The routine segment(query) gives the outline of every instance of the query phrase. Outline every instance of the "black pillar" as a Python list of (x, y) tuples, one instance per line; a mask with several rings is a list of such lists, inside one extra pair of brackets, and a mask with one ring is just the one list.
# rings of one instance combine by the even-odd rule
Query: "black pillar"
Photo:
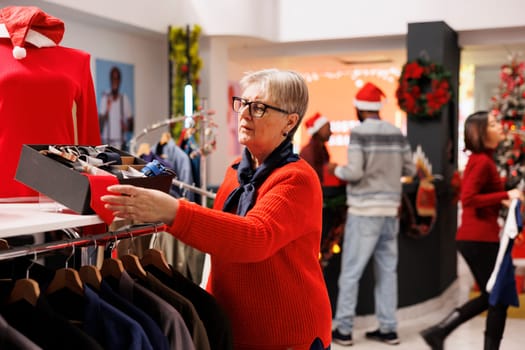
[[(441, 175), (442, 179), (435, 180), (437, 199), (437, 218), (435, 226), (428, 236), (417, 240), (408, 237), (400, 231), (399, 250), (399, 302), (400, 306), (415, 304), (437, 296), (447, 288), (456, 278), (456, 260), (455, 235), (457, 227), (457, 205), (452, 201), (453, 195), (450, 183), (453, 174), (457, 167), (458, 117), (458, 93), (460, 50), (457, 41), (457, 33), (444, 22), (411, 23), (408, 25), (407, 44), (407, 60), (411, 61), (421, 57), (444, 66), (451, 74), (452, 99), (437, 117), (426, 119), (408, 117), (407, 124), (408, 139), (413, 150), (420, 145), (432, 165), (432, 173)], [(408, 185), (404, 190), (410, 194), (414, 194), (417, 187)]]

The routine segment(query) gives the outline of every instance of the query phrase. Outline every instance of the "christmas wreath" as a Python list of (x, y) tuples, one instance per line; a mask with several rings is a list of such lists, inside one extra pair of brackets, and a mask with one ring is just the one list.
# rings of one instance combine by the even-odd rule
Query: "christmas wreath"
[(433, 117), (437, 116), (445, 105), (450, 101), (452, 94), (450, 86), (450, 73), (442, 65), (430, 62), (423, 59), (418, 59), (406, 63), (403, 67), (396, 93), (399, 107), (408, 114), (409, 117)]

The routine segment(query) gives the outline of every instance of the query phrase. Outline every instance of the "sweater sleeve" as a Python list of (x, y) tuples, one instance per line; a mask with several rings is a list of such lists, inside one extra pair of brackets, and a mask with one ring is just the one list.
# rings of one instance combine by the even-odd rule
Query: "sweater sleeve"
[(507, 192), (500, 189), (496, 191), (492, 190), (487, 190), (487, 188), (502, 187), (499, 184), (500, 180), (497, 173), (494, 168), (494, 165), (490, 163), (489, 159), (484, 157), (477, 157), (475, 161), (470, 162), (468, 169), (466, 169), (462, 184), (461, 199), (463, 206), (477, 208), (491, 206), (496, 204), (500, 204), (501, 201), (508, 198)]
[(90, 65), (90, 56), (84, 52), (82, 59), (83, 60), (82, 81), (80, 88), (80, 93), (74, 98), (77, 105), (78, 143), (81, 144), (97, 145), (101, 143), (100, 133), (99, 128), (97, 107)]
[(353, 182), (358, 181), (363, 177), (364, 173), (364, 154), (363, 145), (361, 141), (360, 142), (361, 138), (358, 133), (354, 129), (354, 134), (351, 136), (349, 145), (347, 151), (347, 164), (343, 166), (337, 166), (334, 172), (335, 176), (345, 181), (349, 182)]
[[(251, 211), (244, 217), (214, 209), (209, 209), (181, 200), (176, 218), (168, 231), (184, 242), (202, 251), (229, 261), (238, 262), (257, 262), (266, 259), (291, 242), (303, 235), (312, 234), (317, 234), (320, 240), (322, 208), (322, 194), (320, 185), (313, 170), (303, 159), (278, 169), (264, 182), (258, 190), (257, 200)], [(221, 187), (232, 188), (231, 172)], [(220, 202), (215, 208), (223, 207)], [(223, 201), (223, 196), (215, 200)]]

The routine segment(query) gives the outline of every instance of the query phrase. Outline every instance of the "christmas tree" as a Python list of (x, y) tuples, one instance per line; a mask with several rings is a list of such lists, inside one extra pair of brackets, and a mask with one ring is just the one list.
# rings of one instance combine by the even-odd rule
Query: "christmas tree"
[(506, 133), (506, 139), (500, 145), (496, 151), (496, 162), (501, 175), (505, 179), (506, 189), (515, 188), (525, 175), (525, 86), (524, 82), (525, 62), (518, 60), (518, 55), (512, 55), (509, 60), (509, 63), (501, 66), (500, 73), (500, 82), (498, 86), (497, 92), (491, 99), (491, 111), (501, 121)]

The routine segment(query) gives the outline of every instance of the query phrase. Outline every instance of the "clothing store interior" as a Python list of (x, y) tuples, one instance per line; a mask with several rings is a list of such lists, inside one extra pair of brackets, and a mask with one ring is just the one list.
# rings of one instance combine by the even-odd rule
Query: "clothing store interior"
[[(377, 328), (373, 260), (369, 261), (361, 276), (350, 343), (339, 343), (319, 333), (308, 342), (246, 344), (232, 311), (248, 314), (252, 311), (222, 305), (224, 294), (211, 276), (216, 269), (214, 250), (206, 251), (207, 244), (191, 246), (175, 223), (134, 220), (131, 214), (100, 201), (110, 185), (121, 184), (160, 191), (178, 200), (211, 210), (215, 200), (229, 195), (218, 192), (225, 175), (246, 151), (237, 136), (246, 112), (258, 123), (265, 119), (252, 116), (257, 107), (268, 113), (288, 111), (264, 98), (258, 107), (244, 92), (243, 77), (250, 72), (269, 69), (297, 71), (308, 87), (308, 106), (291, 138), (294, 152), (299, 154), (313, 135), (305, 121), (315, 115), (330, 124), (331, 134), (325, 144), (332, 164), (346, 165), (353, 128), (361, 124), (353, 99), (368, 82), (383, 91), (380, 118), (399, 128), (409, 144), (417, 172), (413, 177), (399, 179), (402, 187), (397, 238), (397, 349), (437, 349), (422, 336), (422, 330), (438, 323), (455, 308), (483, 293), (456, 246), (456, 232), (462, 220), (461, 179), (469, 158), (464, 141), (465, 119), (477, 111), (497, 113), (506, 136), (495, 161), (504, 184), (524, 190), (525, 134), (525, 8), (521, 0), (481, 1), (379, 0), (370, 2), (283, 0), (155, 1), (119, 0), (109, 1), (21, 0), (16, 2), (0, 0), (0, 121), (0, 156), (4, 162), (0, 174), (0, 349), (16, 349), (324, 349), (343, 349), (347, 344), (362, 349), (382, 349), (393, 344), (370, 341), (367, 331)], [(346, 196), (353, 182), (321, 180), (322, 210), (322, 225), (318, 231), (318, 262), (332, 319), (336, 316), (347, 209)], [(513, 274), (511, 286), (518, 299), (508, 307), (500, 349), (521, 349), (525, 323), (525, 234), (516, 232), (505, 254)], [(446, 339), (446, 346), (455, 349), (498, 349), (486, 345), (486, 311), (457, 327)], [(426, 113), (414, 106), (414, 88), (407, 87), (409, 81), (424, 85)], [(498, 219), (502, 238), (512, 210), (502, 209)], [(267, 337), (255, 322), (248, 334)], [(232, 109), (234, 97), (240, 97), (243, 113)], [(420, 79), (409, 78), (420, 68)], [(291, 324), (288, 333), (301, 332)], [(281, 288), (274, 288), (276, 301)]]

